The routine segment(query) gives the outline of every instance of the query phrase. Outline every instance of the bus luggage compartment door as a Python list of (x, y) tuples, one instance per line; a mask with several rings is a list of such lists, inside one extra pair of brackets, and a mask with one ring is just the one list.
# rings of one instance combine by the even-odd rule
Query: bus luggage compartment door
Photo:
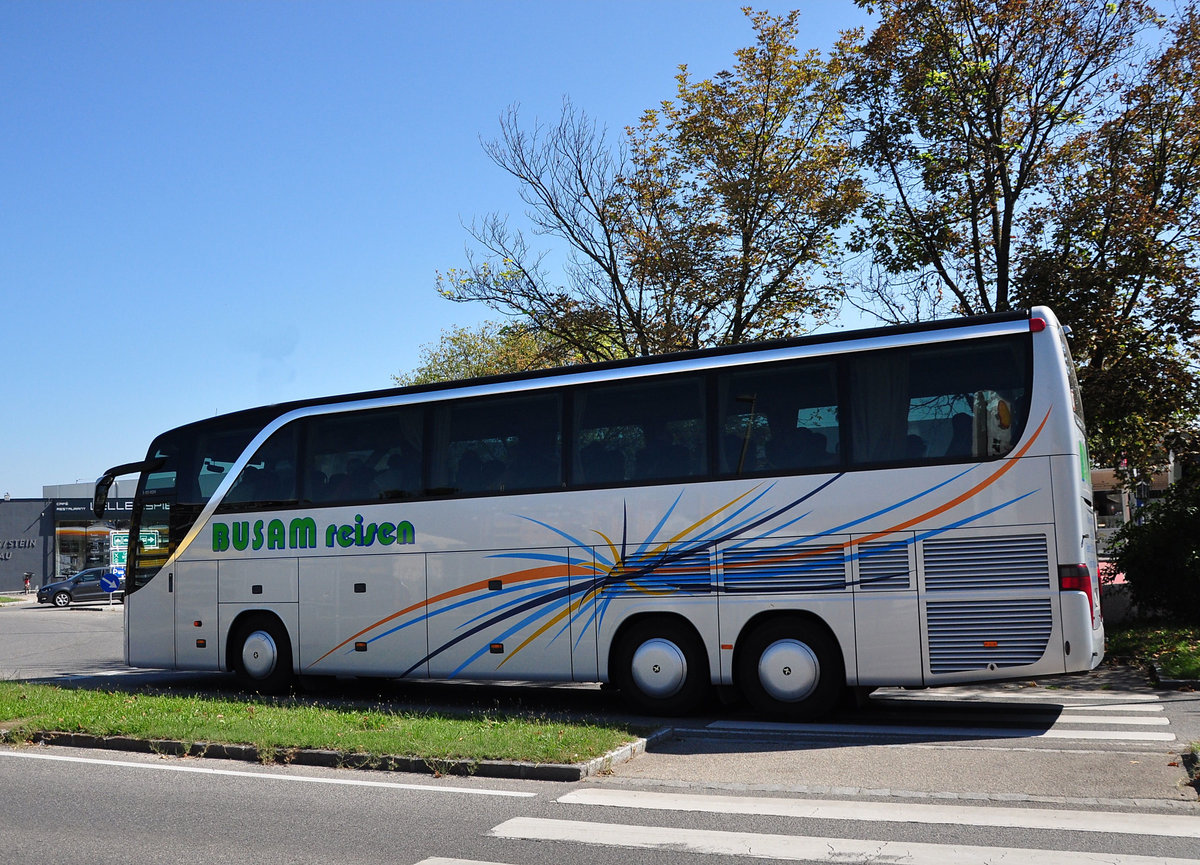
[(217, 605), (218, 562), (177, 562), (175, 569), (174, 587), (175, 651), (177, 668), (190, 670), (216, 670), (220, 668)]
[(572, 673), (571, 663), (570, 580), (567, 548), (533, 550), (514, 557), (512, 551), (432, 553), (427, 558), (428, 587), (429, 675), (434, 678), (495, 679), (570, 681)]
[(896, 533), (885, 540), (860, 542), (852, 548), (857, 672), (859, 686), (918, 685), (923, 684), (920, 620), (912, 533)]

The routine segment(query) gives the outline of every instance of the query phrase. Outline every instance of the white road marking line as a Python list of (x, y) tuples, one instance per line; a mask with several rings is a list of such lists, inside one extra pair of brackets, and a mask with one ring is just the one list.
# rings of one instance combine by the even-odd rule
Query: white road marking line
[(1097, 702), (1157, 702), (1161, 699), (1159, 695), (1130, 692), (1110, 692), (1098, 691), (1076, 692), (1054, 689), (1032, 689), (1017, 691), (987, 691), (974, 689), (930, 688), (932, 689), (906, 691), (880, 690), (872, 694), (871, 700), (895, 700), (968, 701), (999, 702), (1029, 700), (1047, 702), (1057, 702), (1063, 700)]
[(555, 800), (564, 804), (709, 813), (758, 814), (784, 817), (879, 822), (962, 825), (1192, 838), (1200, 838), (1200, 817), (1180, 815), (980, 806), (869, 802), (669, 793), (650, 791), (589, 788), (573, 791)]
[(798, 724), (746, 721), (718, 721), (708, 725), (703, 729), (715, 731), (779, 733), (800, 735), (835, 734), (847, 736), (866, 735), (899, 735), (925, 737), (934, 736), (968, 739), (1022, 739), (1045, 738), (1120, 741), (1151, 741), (1164, 742), (1177, 740), (1174, 734), (1148, 731), (1102, 730), (1075, 730), (1008, 728), (960, 727), (897, 725)]
[(1090, 705), (1078, 705), (1062, 706), (1063, 709), (1073, 712), (1114, 712), (1137, 713), (1162, 713), (1166, 709), (1161, 703), (1155, 704), (1122, 704)]
[(1135, 726), (1139, 725), (1146, 726), (1170, 726), (1170, 720), (1165, 717), (1149, 717), (1106, 715), (1099, 716), (1071, 715), (1063, 714), (1053, 718), (1054, 724), (1106, 724)]
[(387, 782), (348, 778), (332, 778), (260, 772), (251, 772), (185, 765), (163, 762), (149, 763), (24, 752), (0, 750), (0, 757), (66, 762), (119, 767), (234, 777), (346, 786), (369, 787), (400, 790), (523, 798), (535, 797), (537, 793)]
[(876, 865), (880, 862), (903, 862), (907, 865), (997, 865), (1002, 862), (1019, 862), (1025, 865), (1195, 865), (1195, 860), (1131, 855), (1017, 848), (971, 846), (796, 836), (614, 824), (518, 817), (500, 824), (488, 833), (494, 837), (519, 840), (560, 841), (626, 848), (655, 849), (793, 861), (836, 862), (840, 865)]

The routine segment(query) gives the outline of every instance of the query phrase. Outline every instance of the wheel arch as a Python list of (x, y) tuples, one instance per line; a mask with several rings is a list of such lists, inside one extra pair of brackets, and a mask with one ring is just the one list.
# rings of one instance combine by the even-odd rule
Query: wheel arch
[(291, 647), (293, 673), (298, 672), (298, 658), (296, 637), (285, 618), (276, 611), (269, 608), (253, 608), (239, 611), (229, 625), (224, 637), (224, 652), (222, 669), (227, 672), (235, 672), (234, 660), (240, 649), (240, 640), (244, 627), (255, 621), (273, 619), (287, 636)]

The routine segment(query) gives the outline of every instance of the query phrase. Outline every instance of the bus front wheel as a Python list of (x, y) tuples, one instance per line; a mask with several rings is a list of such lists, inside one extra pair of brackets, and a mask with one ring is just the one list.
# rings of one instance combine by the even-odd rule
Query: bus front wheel
[(291, 644), (285, 628), (278, 620), (271, 616), (256, 616), (245, 621), (238, 629), (237, 636), (231, 643), (234, 670), (240, 682), (245, 688), (265, 694), (278, 694), (289, 690), (293, 677)]
[(641, 712), (657, 715), (683, 715), (697, 708), (707, 696), (710, 685), (707, 656), (702, 643), (694, 631), (683, 623), (668, 619), (660, 620), (647, 619), (633, 624), (621, 637), (612, 658), (612, 678), (625, 699)]
[(799, 618), (783, 618), (768, 621), (753, 630), (740, 648), (737, 664), (738, 683), (748, 702), (761, 713), (794, 721), (810, 720), (828, 714), (837, 704), (845, 685), (844, 665), (836, 641), (823, 627)]

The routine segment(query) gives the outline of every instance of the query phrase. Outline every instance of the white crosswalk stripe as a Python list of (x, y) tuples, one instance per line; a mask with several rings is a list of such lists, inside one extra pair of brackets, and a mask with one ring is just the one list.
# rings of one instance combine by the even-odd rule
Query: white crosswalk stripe
[[(936, 712), (983, 703), (1001, 708), (989, 716), (989, 725), (963, 724), (961, 715), (955, 718), (956, 724), (926, 720), (913, 724), (894, 719), (878, 723), (792, 724), (737, 720), (720, 720), (705, 727), (710, 732), (852, 737), (889, 735), (918, 737), (941, 736), (962, 739), (1043, 739), (1125, 743), (1176, 742), (1176, 735), (1165, 728), (1171, 726), (1157, 695), (1126, 692), (1099, 692), (1077, 693), (1046, 689), (1014, 690), (988, 690), (960, 688), (941, 688), (924, 691), (884, 690), (871, 698), (878, 708), (896, 707), (898, 711), (907, 711), (909, 705), (918, 704)], [(1045, 710), (1039, 715), (1034, 704)], [(998, 721), (1008, 726), (995, 726)]]
[(771, 815), (780, 817), (878, 822), (961, 825), (1092, 832), (1170, 837), (1200, 838), (1200, 816), (1000, 807), (912, 804), (900, 802), (795, 799), (692, 794), (601, 788), (587, 788), (574, 791), (559, 798), (559, 803), (619, 808), (635, 808), (713, 813)]
[(981, 689), (949, 686), (936, 688), (908, 690), (900, 689), (880, 689), (873, 694), (873, 699), (931, 701), (962, 702), (966, 701), (987, 702), (1022, 700), (1060, 704), (1067, 702), (1086, 702), (1096, 704), (1156, 702), (1161, 698), (1156, 694), (1121, 691), (1096, 691), (1076, 692), (1060, 689), (1038, 688), (1008, 689)]
[(1087, 716), (1062, 714), (1055, 719), (1055, 724), (1110, 724), (1116, 726), (1126, 725), (1133, 726), (1166, 726), (1170, 723), (1167, 717), (1123, 716)]
[(719, 721), (708, 725), (705, 729), (716, 732), (749, 732), (804, 735), (903, 735), (921, 737), (934, 735), (967, 739), (1064, 739), (1099, 740), (1117, 742), (1173, 742), (1176, 738), (1172, 732), (1121, 729), (1105, 730), (1052, 727), (1048, 728), (1022, 728), (928, 725), (870, 724), (793, 724), (751, 721)]
[(1015, 862), (1032, 865), (1195, 865), (1195, 859), (1038, 849), (989, 847), (771, 834), (603, 823), (523, 817), (506, 820), (489, 833), (496, 838), (563, 842), (624, 848), (677, 851), (791, 861), (801, 861), (874, 865), (880, 862), (902, 862), (908, 865), (996, 865)]

